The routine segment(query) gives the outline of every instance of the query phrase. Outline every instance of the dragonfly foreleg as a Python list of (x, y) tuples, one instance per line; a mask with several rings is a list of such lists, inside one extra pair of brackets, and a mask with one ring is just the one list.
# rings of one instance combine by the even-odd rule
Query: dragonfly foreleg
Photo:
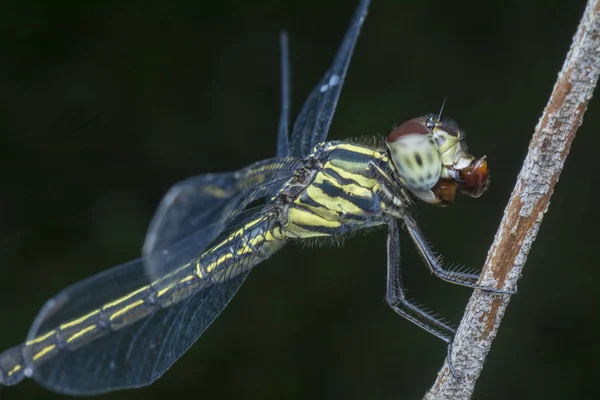
[(513, 294), (516, 292), (498, 289), (478, 284), (480, 274), (467, 272), (449, 270), (444, 268), (439, 258), (431, 249), (415, 221), (410, 215), (404, 214), (403, 220), (408, 231), (419, 252), (422, 256), (427, 266), (432, 273), (439, 278), (448, 282), (464, 286), (489, 292), (507, 294)]
[(391, 176), (374, 163), (370, 163), (370, 167), (379, 183), (383, 194), (392, 205), (388, 211), (389, 214), (404, 221), (408, 231), (419, 252), (422, 256), (427, 266), (434, 275), (446, 281), (464, 286), (497, 292), (504, 292), (498, 290), (485, 287), (478, 285), (479, 274), (460, 271), (455, 271), (444, 269), (439, 259), (431, 249), (424, 238), (415, 221), (407, 210), (409, 200), (402, 193), (401, 188), (396, 185)]
[(395, 183), (393, 178), (374, 163), (368, 163), (380, 185), (382, 191), (396, 209), (390, 208), (389, 214), (404, 221), (406, 227), (412, 239), (430, 271), (436, 276), (448, 282), (476, 289), (480, 289), (489, 292), (507, 294), (514, 294), (515, 292), (483, 286), (478, 284), (480, 274), (462, 271), (455, 271), (444, 268), (438, 256), (432, 251), (412, 216), (407, 211), (410, 206), (410, 201), (399, 187)]
[(390, 206), (387, 211), (387, 213), (397, 218), (403, 218), (405, 213), (412, 207), (412, 201), (404, 194), (396, 181), (378, 165), (372, 162), (369, 162), (369, 169), (379, 184), (381, 192), (389, 204)]

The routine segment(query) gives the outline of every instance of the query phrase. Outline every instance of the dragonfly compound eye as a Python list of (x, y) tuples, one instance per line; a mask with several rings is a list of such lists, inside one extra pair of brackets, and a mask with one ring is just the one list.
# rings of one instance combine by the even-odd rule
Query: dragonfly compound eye
[(426, 126), (427, 118), (416, 118), (405, 122), (396, 128), (387, 136), (386, 143), (390, 151), (392, 160), (402, 181), (409, 189), (418, 191), (429, 190), (437, 183), (441, 175), (442, 161), (438, 146), (431, 132)]

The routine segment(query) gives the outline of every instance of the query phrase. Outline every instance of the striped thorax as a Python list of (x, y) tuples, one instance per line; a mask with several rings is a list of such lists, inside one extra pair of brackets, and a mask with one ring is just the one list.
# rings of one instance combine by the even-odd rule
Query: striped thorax
[(389, 169), (389, 158), (385, 150), (355, 144), (340, 142), (327, 142), (317, 145), (308, 159), (307, 165), (301, 173), (284, 187), (279, 196), (283, 201), (283, 231), (288, 238), (305, 238), (340, 235), (351, 231), (381, 224), (384, 218), (385, 204), (380, 195), (380, 186), (370, 167), (370, 163), (376, 163), (385, 169)]

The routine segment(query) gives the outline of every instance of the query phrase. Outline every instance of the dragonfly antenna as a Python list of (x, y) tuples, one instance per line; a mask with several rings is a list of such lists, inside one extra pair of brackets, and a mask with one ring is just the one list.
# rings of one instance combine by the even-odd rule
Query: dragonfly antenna
[(447, 98), (446, 96), (444, 99), (441, 107), (440, 110), (438, 117), (438, 121), (441, 120), (442, 111), (443, 111)]

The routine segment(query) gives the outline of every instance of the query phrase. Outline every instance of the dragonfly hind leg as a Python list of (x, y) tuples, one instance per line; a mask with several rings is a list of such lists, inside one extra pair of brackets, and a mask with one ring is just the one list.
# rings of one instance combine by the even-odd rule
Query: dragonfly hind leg
[(396, 219), (392, 219), (388, 223), (387, 250), (387, 282), (386, 301), (393, 310), (400, 315), (449, 344), (452, 342), (455, 333), (454, 329), (440, 318), (423, 309), (406, 298), (401, 276), (399, 231)]
[(387, 250), (387, 281), (386, 302), (396, 313), (417, 325), (421, 328), (439, 338), (448, 344), (447, 356), (446, 360), (451, 373), (455, 378), (460, 379), (460, 377), (455, 371), (451, 359), (452, 345), (455, 333), (455, 329), (440, 318), (407, 299), (405, 294), (401, 276), (400, 257), (400, 247), (398, 223), (396, 219), (391, 219), (388, 223)]

